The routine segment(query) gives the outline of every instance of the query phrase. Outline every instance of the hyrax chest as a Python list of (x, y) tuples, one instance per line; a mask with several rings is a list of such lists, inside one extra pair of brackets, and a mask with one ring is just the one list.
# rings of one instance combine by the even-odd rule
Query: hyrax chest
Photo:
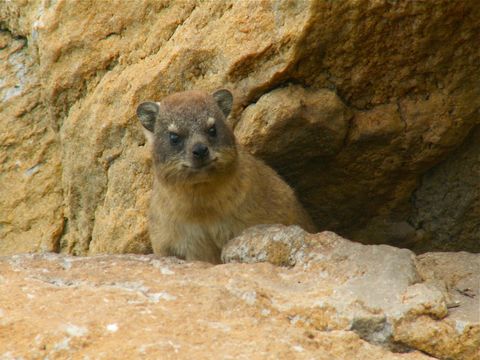
[[(168, 197), (159, 198), (158, 194), (162, 190), (156, 189), (157, 196), (152, 197), (150, 213), (150, 236), (154, 252), (161, 255), (174, 256), (189, 260), (201, 260), (216, 263), (220, 262), (220, 254), (223, 247), (229, 240), (239, 234), (245, 227), (242, 219), (235, 215), (234, 209), (230, 206), (220, 209), (195, 207), (193, 203), (186, 198), (181, 199)], [(231, 205), (228, 201), (222, 204)]]
[(190, 247), (196, 254), (200, 248), (206, 246), (214, 246), (220, 251), (227, 242), (238, 234), (243, 228), (242, 224), (237, 220), (230, 217), (224, 217), (222, 218), (212, 219), (211, 221), (199, 223), (184, 221), (177, 223), (175, 231), (178, 235), (175, 247), (182, 250), (186, 253)]

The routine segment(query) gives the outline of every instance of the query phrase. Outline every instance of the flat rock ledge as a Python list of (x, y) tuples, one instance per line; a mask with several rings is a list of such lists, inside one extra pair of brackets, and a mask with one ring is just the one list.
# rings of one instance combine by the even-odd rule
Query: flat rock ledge
[(479, 283), (480, 255), (467, 253), (429, 253), (417, 257), (410, 251), (383, 245), (369, 246), (351, 242), (330, 232), (311, 235), (297, 227), (261, 226), (250, 229), (231, 241), (222, 254), (225, 264), (216, 266), (199, 262), (186, 262), (173, 258), (160, 258), (153, 255), (115, 255), (76, 257), (53, 254), (29, 254), (0, 257), (0, 359), (109, 359), (113, 358), (182, 359), (478, 359), (480, 346)]

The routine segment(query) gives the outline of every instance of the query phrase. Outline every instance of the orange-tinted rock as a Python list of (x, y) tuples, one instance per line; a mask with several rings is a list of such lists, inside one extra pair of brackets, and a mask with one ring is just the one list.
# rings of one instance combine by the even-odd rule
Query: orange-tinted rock
[(295, 302), (298, 298), (292, 298), (286, 303), (276, 295), (286, 292), (299, 295), (283, 276), (289, 276), (290, 270), (268, 264), (215, 266), (199, 263), (188, 264), (166, 258), (158, 259), (152, 256), (103, 256), (87, 258), (74, 258), (61, 255), (23, 255), (0, 259), (0, 356), (7, 358), (51, 358), (86, 357), (100, 359), (123, 358), (203, 359), (223, 357), (258, 359), (330, 359), (334, 358), (419, 360), (431, 358), (417, 351), (407, 354), (397, 354), (363, 340), (352, 331), (340, 330), (323, 331), (305, 323), (296, 313), (310, 310)]
[[(446, 1), (430, 2), (312, 1), (307, 2), (193, 1), (140, 1), (117, 4), (87, 0), (80, 3), (62, 0), (54, 2), (34, 1), (4, 2), (0, 8), (0, 56), (2, 60), (0, 91), (2, 136), (17, 138), (18, 150), (2, 144), (3, 176), (9, 187), (2, 203), (2, 231), (16, 238), (0, 245), (3, 253), (38, 250), (43, 243), (43, 248), (75, 254), (106, 252), (149, 251), (145, 216), (151, 177), (147, 158), (142, 155), (144, 140), (133, 110), (140, 101), (159, 98), (176, 91), (197, 88), (211, 90), (226, 86), (234, 91), (236, 102), (231, 120), (241, 143), (275, 167), (293, 186), (321, 229), (332, 230), (364, 243), (387, 243), (421, 249), (438, 248), (479, 250), (474, 244), (479, 235), (478, 217), (469, 215), (480, 201), (477, 193), (466, 197), (465, 216), (456, 216), (456, 222), (469, 230), (462, 232), (454, 226), (441, 226), (449, 219), (448, 202), (442, 202), (436, 219), (424, 215), (445, 189), (435, 186), (433, 191), (416, 191), (426, 172), (438, 165), (460, 144), (480, 121), (480, 81), (478, 41), (480, 6), (475, 2)], [(33, 162), (33, 155), (21, 171), (42, 169), (29, 184), (14, 173), (17, 159), (37, 151), (43, 154)], [(22, 129), (22, 120), (43, 134), (32, 138)], [(474, 191), (459, 180), (458, 191)], [(475, 157), (465, 167), (477, 168)], [(30, 193), (33, 187), (40, 194), (37, 198)]]

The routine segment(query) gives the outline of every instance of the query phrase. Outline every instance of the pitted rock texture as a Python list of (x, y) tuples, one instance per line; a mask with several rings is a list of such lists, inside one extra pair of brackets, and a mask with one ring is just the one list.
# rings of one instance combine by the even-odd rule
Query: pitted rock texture
[[(479, 176), (454, 177), (458, 167), (478, 169), (478, 156), (465, 155), (456, 166), (441, 163), (462, 143), (480, 122), (480, 51), (478, 45), (480, 2), (443, 0), (432, 2), (390, 1), (242, 1), (148, 0), (119, 3), (89, 0), (80, 1), (1, 1), (0, 5), (0, 181), (0, 253), (46, 250), (74, 254), (149, 252), (146, 213), (152, 175), (142, 133), (134, 114), (137, 103), (149, 99), (156, 100), (172, 92), (196, 88), (211, 90), (226, 86), (234, 91), (236, 101), (230, 121), (235, 128), (240, 143), (274, 167), (294, 187), (321, 230), (331, 230), (366, 243), (387, 243), (421, 250), (438, 249), (479, 251), (479, 216), (474, 216), (480, 200), (471, 183)], [(447, 197), (430, 217), (432, 205), (447, 191), (441, 179), (456, 177), (455, 193), (463, 198), (463, 212), (455, 213), (455, 225), (449, 224), (451, 199)], [(468, 151), (478, 152), (478, 142), (473, 141)]]
[[(300, 359), (474, 359), (479, 355), (480, 329), (479, 309), (466, 301), (458, 290), (468, 293), (468, 299), (478, 302), (479, 291), (477, 278), (480, 256), (471, 254), (429, 253), (416, 258), (412, 252), (383, 245), (363, 245), (351, 242), (329, 232), (311, 235), (296, 227), (271, 226), (250, 229), (234, 240), (223, 253), (227, 264), (217, 265), (144, 255), (111, 255), (87, 257), (73, 257), (56, 254), (17, 255), (0, 258), (0, 358), (40, 358), (171, 358)], [(240, 259), (251, 263), (234, 263)], [(284, 265), (274, 266), (269, 261)]]
[(87, 258), (46, 255), (23, 255), (0, 259), (0, 357), (32, 359), (41, 358), (91, 358), (200, 359), (223, 358), (246, 359), (333, 359), (395, 359), (416, 360), (431, 358), (419, 352), (397, 354), (361, 339), (356, 333), (346, 330), (323, 330), (304, 324), (296, 314), (304, 309), (302, 303), (289, 311), (284, 305), (294, 306), (296, 298), (285, 304), (281, 293), (296, 293), (288, 284), (291, 271), (268, 264), (215, 266), (199, 263), (184, 264), (173, 259), (131, 255), (101, 256)]
[[(396, 339), (400, 341), (405, 338), (409, 338), (409, 342), (412, 346), (428, 353), (434, 353), (441, 357), (450, 358), (480, 358), (480, 282), (479, 278), (480, 270), (480, 255), (463, 252), (453, 253), (442, 252), (444, 253), (427, 253), (417, 257), (417, 268), (423, 279), (444, 288), (448, 291), (450, 302), (449, 314), (446, 322), (432, 322), (424, 317), (420, 317), (407, 326), (406, 323), (399, 325)], [(466, 347), (474, 350), (468, 357), (465, 351)], [(418, 328), (425, 327), (426, 331), (418, 331)]]
[(444, 251), (454, 251), (461, 243), (461, 248), (467, 251), (477, 252), (480, 239), (480, 189), (480, 141), (480, 126), (478, 126), (464, 143), (464, 144), (449, 155), (445, 161), (427, 172), (421, 179), (421, 184), (414, 193), (413, 199), (416, 211), (412, 216), (412, 223), (423, 231), (423, 236), (429, 240), (417, 243), (415, 247), (422, 251), (427, 251), (429, 246), (433, 246)]
[[(416, 258), (411, 251), (383, 245), (371, 246), (362, 245), (346, 240), (331, 232), (325, 232), (313, 235), (307, 233), (298, 227), (270, 226), (257, 226), (247, 230), (227, 244), (222, 253), (222, 259), (227, 263), (269, 263), (293, 267), (291, 277), (287, 277), (299, 293), (304, 292), (304, 296), (295, 302), (302, 310), (296, 312), (297, 321), (317, 328), (351, 330), (370, 342), (398, 351), (418, 349), (436, 357), (448, 359), (474, 359), (480, 355), (480, 284), (477, 277), (480, 272), (480, 254), (456, 253), (427, 253)], [(303, 269), (306, 278), (296, 276), (299, 269)], [(285, 291), (285, 300), (292, 294)], [(297, 308), (286, 306), (290, 310)]]
[[(27, 38), (2, 29), (2, 23), (0, 15), (0, 225), (0, 254), (36, 251), (58, 251), (58, 241), (64, 230), (63, 201), (61, 181), (62, 169), (58, 136), (51, 118), (47, 115), (49, 108), (41, 100), (42, 91), (38, 82), (38, 65), (35, 52), (28, 44)], [(1, 3), (0, 14), (6, 4)]]

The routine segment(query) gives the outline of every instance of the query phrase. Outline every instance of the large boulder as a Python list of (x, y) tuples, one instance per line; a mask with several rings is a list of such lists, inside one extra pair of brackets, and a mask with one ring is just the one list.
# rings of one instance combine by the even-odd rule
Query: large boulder
[[(72, 254), (91, 254), (109, 252), (150, 252), (145, 216), (152, 176), (141, 130), (133, 112), (139, 101), (157, 99), (176, 91), (197, 88), (212, 90), (223, 86), (233, 89), (236, 101), (230, 121), (241, 144), (274, 167), (294, 187), (321, 230), (331, 230), (366, 243), (391, 243), (423, 251), (434, 248), (479, 250), (479, 230), (477, 176), (468, 174), (478, 169), (478, 144), (472, 131), (480, 122), (480, 52), (478, 46), (480, 3), (444, 0), (432, 2), (382, 1), (263, 1), (141, 1), (116, 3), (107, 1), (35, 1), (2, 2), (0, 6), (0, 55), (1, 173), (0, 252), (6, 254), (24, 251), (52, 250)], [(452, 196), (444, 198), (446, 178), (456, 182)], [(462, 205), (451, 223), (451, 205), (458, 197)], [(466, 155), (442, 164), (461, 145)]]

